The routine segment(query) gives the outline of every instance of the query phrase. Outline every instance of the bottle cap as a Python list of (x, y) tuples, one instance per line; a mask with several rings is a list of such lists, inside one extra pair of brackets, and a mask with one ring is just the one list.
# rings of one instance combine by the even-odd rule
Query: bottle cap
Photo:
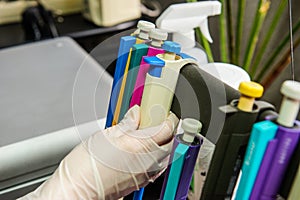
[(250, 81), (248, 82), (241, 82), (239, 86), (239, 90), (241, 94), (245, 95), (250, 97), (257, 98), (261, 97), (263, 94), (264, 89), (263, 86), (258, 83)]
[(170, 52), (177, 54), (179, 54), (181, 50), (181, 45), (175, 42), (169, 41), (165, 41), (162, 47), (165, 51)]

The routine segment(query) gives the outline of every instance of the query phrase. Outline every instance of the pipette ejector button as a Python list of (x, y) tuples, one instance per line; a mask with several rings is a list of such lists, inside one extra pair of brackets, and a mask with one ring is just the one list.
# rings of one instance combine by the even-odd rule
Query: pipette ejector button
[(162, 47), (165, 51), (170, 52), (177, 54), (179, 54), (181, 50), (181, 45), (175, 42), (169, 41), (165, 41)]
[(160, 77), (161, 75), (162, 69), (165, 65), (165, 62), (157, 57), (155, 56), (149, 56), (151, 57), (146, 57), (145, 56), (144, 61), (150, 65), (150, 68), (148, 73), (152, 76), (156, 77)]

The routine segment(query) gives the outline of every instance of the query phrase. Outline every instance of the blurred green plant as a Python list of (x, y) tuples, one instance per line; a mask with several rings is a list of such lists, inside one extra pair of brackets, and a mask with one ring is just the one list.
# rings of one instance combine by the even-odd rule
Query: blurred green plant
[[(270, 13), (271, 9), (271, 0), (258, 0), (254, 18), (250, 30), (249, 38), (243, 38), (243, 31), (245, 23), (250, 23), (251, 20), (245, 18), (245, 11), (254, 12), (251, 10), (246, 10), (246, 0), (238, 0), (236, 8), (236, 16), (233, 15), (233, 11), (232, 0), (219, 0), (222, 4), (222, 14), (219, 16), (220, 44), (219, 48), (220, 52), (220, 62), (231, 63), (241, 67), (247, 71), (253, 80), (261, 83), (267, 88), (276, 78), (290, 63), (290, 49), (288, 48), (290, 40), (289, 35), (289, 31), (279, 40), (276, 48), (272, 49), (272, 52), (267, 55), (265, 50), (271, 45), (271, 40), (276, 30), (280, 28), (278, 25), (284, 13), (287, 9), (288, 0), (281, 0), (277, 7), (273, 6), (272, 16)], [(202, 44), (208, 56), (210, 62), (213, 62), (214, 58), (210, 45), (202, 35), (198, 27), (196, 30), (196, 37), (198, 42)], [(300, 26), (300, 18), (293, 26), (293, 34), (299, 32)], [(294, 49), (298, 47), (300, 43), (300, 36), (294, 40)], [(271, 23), (267, 24), (265, 20), (269, 17), (272, 18)], [(235, 24), (233, 24), (233, 16), (237, 19)], [(195, 2), (198, 0), (187, 0), (187, 2)], [(267, 30), (265, 34), (262, 34), (262, 29)], [(246, 51), (243, 57), (242, 52)]]

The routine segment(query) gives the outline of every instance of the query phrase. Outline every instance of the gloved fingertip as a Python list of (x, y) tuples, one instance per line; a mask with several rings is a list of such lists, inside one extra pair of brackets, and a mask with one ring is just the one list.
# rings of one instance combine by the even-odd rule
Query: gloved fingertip
[(179, 120), (175, 114), (171, 112), (170, 113), (166, 121), (171, 130), (173, 130), (177, 127)]
[(174, 143), (173, 139), (171, 140), (167, 143), (164, 144), (160, 146), (160, 149), (165, 152), (165, 155), (167, 155), (171, 153), (173, 144)]
[(166, 163), (166, 164), (156, 171), (155, 174), (153, 171), (149, 179), (149, 182), (152, 183), (153, 182), (164, 173), (167, 168), (167, 164), (169, 163)]
[(155, 135), (152, 136), (152, 139), (160, 146), (164, 145), (164, 144), (168, 143), (172, 140), (175, 128), (177, 124), (178, 120), (176, 116), (174, 115), (175, 116), (170, 116), (160, 125), (159, 130), (160, 131), (157, 131)]
[(120, 124), (120, 126), (126, 125), (128, 128), (128, 126), (131, 127), (132, 130), (136, 130), (138, 128), (140, 120), (140, 107), (137, 105), (135, 105), (129, 109), (122, 120), (119, 124)]
[(135, 105), (129, 109), (127, 113), (126, 113), (124, 118), (129, 118), (133, 120), (134, 122), (139, 123), (140, 121), (140, 107), (137, 105)]

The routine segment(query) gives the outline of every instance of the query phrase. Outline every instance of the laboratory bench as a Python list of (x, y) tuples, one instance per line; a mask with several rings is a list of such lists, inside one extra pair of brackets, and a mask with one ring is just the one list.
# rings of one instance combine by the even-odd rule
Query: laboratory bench
[[(106, 39), (114, 35), (125, 31), (124, 35), (126, 34), (126, 30), (134, 29), (138, 21), (136, 20), (127, 22), (111, 27), (99, 27), (90, 22), (83, 18), (81, 14), (71, 14), (73, 15), (61, 16), (55, 18), (55, 26), (58, 32), (59, 36), (65, 36), (70, 37), (75, 40), (78, 44), (88, 52), (92, 52), (92, 56), (101, 64), (107, 65), (107, 62), (112, 62), (116, 57), (118, 46), (118, 41), (112, 42), (106, 47), (106, 51), (99, 52), (96, 50), (92, 51), (95, 47)], [(4, 48), (23, 44), (28, 43), (34, 42), (36, 41), (26, 39), (25, 32), (21, 23), (10, 24), (0, 25), (0, 49)], [(107, 69), (112, 75), (113, 73), (114, 67), (110, 67)], [(113, 54), (114, 59), (110, 58)]]
[[(112, 27), (101, 27), (97, 26), (83, 18), (82, 14), (78, 13), (64, 16), (59, 16), (54, 18), (54, 24), (57, 29), (59, 36), (68, 36), (74, 39), (81, 39), (95, 36), (99, 37), (98, 41), (102, 39), (102, 40), (106, 38), (115, 33), (135, 27), (137, 20), (122, 23)], [(16, 23), (0, 25), (0, 48), (4, 48), (10, 46), (26, 43), (31, 41), (26, 41), (25, 37), (25, 33), (21, 21), (20, 23)]]

